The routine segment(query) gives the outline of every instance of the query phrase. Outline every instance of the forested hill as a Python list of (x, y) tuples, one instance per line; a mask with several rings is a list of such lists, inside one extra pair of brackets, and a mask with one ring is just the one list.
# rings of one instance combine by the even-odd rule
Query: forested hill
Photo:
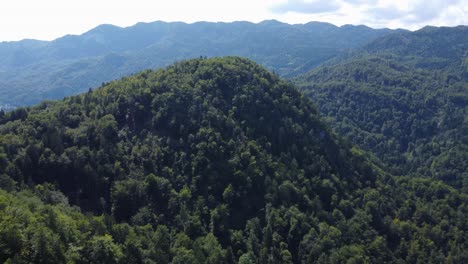
[(364, 47), (365, 50), (371, 53), (382, 53), (386, 52), (402, 56), (417, 57), (430, 60), (437, 59), (441, 59), (453, 62), (458, 62), (462, 58), (468, 56), (468, 26), (446, 27), (436, 27), (428, 26), (414, 32), (399, 32), (385, 36), (379, 38)]
[(389, 167), (393, 173), (404, 175), (415, 175), (440, 179), (457, 188), (468, 191), (468, 94), (468, 27), (461, 26), (452, 28), (441, 28), (427, 27), (415, 32), (397, 33), (380, 38), (367, 46), (364, 51), (350, 57), (312, 71), (297, 80), (303, 91), (315, 101), (323, 114), (336, 131), (364, 149), (371, 151)]
[(178, 60), (191, 58), (233, 55), (247, 57), (284, 76), (298, 73), (295, 69), (308, 70), (343, 51), (363, 46), (376, 38), (394, 31), (387, 29), (373, 29), (363, 26), (348, 26), (337, 27), (331, 24), (315, 22), (304, 24), (291, 25), (272, 20), (255, 24), (248, 22), (218, 23), (199, 22), (194, 24), (157, 22), (149, 23), (139, 23), (131, 27), (123, 28), (110, 25), (102, 25), (79, 36), (70, 35), (49, 42), (29, 40), (0, 43), (0, 105), (22, 106), (40, 102), (45, 99), (60, 99), (65, 96), (83, 92), (102, 83), (147, 69), (165, 66)]
[(311, 101), (290, 85), (251, 61), (235, 57), (185, 61), (157, 71), (147, 71), (109, 83), (95, 90), (57, 102), (46, 102), (31, 108), (20, 108), (2, 115), (0, 123), (0, 185), (5, 191), (0, 191), (0, 261), (14, 263), (340, 263), (346, 262), (369, 263), (433, 262), (462, 263), (467, 261), (467, 196), (440, 182), (427, 179), (390, 176), (366, 159), (362, 151), (345, 143), (328, 130)]

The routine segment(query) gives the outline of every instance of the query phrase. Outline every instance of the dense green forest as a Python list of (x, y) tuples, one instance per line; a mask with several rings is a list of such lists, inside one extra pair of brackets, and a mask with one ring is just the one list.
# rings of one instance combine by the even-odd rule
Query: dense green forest
[(336, 136), (327, 126), (310, 100), (291, 85), (250, 60), (234, 57), (183, 61), (156, 71), (147, 70), (80, 95), (0, 114), (0, 207), (0, 262), (15, 263), (382, 263), (468, 263), (467, 195), (439, 181), (415, 177), (391, 176), (369, 159), (367, 154)]
[(179, 22), (169, 23), (158, 21), (150, 23), (141, 23), (125, 28), (109, 25), (101, 25), (81, 35), (68, 35), (53, 41), (24, 40), (19, 42), (0, 42), (0, 107), (24, 106), (34, 104), (46, 99), (58, 99), (85, 91), (101, 84), (145, 69), (166, 66), (177, 60), (196, 58), (202, 56), (224, 56), (231, 55), (247, 57), (283, 76), (293, 75), (307, 71), (341, 52), (354, 48), (361, 47), (380, 36), (394, 31), (387, 29), (374, 29), (363, 26), (353, 26), (349, 25), (338, 27), (328, 23), (312, 22), (305, 24), (292, 25), (270, 20), (256, 24), (248, 22), (218, 23), (200, 22), (189, 24)]
[(393, 174), (429, 177), (441, 180), (467, 193), (468, 187), (468, 27), (462, 26), (453, 28), (441, 28), (427, 27), (415, 32), (396, 33), (381, 38), (370, 44), (363, 50), (345, 58), (338, 59), (327, 65), (312, 71), (296, 80), (301, 89), (316, 103), (328, 122), (336, 132), (378, 157)]

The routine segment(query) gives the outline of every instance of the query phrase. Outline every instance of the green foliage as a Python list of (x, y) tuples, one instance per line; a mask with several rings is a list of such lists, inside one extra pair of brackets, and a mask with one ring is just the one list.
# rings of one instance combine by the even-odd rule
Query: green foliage
[(393, 174), (429, 177), (440, 180), (465, 192), (468, 191), (467, 178), (468, 129), (467, 72), (463, 61), (466, 56), (468, 36), (466, 27), (444, 28), (434, 28), (428, 27), (412, 33), (392, 34), (377, 40), (366, 47), (364, 51), (317, 69), (297, 79), (302, 90), (316, 102), (326, 119), (333, 127), (335, 131), (363, 149), (372, 152)]
[(326, 127), (311, 101), (290, 85), (251, 61), (235, 57), (184, 61), (159, 71), (146, 71), (105, 85), (93, 91), (61, 101), (45, 103), (22, 111), (6, 113), (4, 122), (0, 127), (0, 143), (2, 184), (9, 179), (10, 192), (0, 190), (0, 261), (18, 263), (44, 262), (69, 263), (337, 263), (414, 262), (465, 262), (467, 199), (466, 195), (440, 182), (427, 179), (390, 176), (366, 158), (362, 151), (341, 140)]
[(94, 236), (88, 241), (83, 249), (84, 253), (84, 258), (82, 261), (85, 263), (119, 263), (119, 261), (122, 257), (122, 252), (120, 248), (113, 242), (112, 237), (108, 235), (102, 236)]

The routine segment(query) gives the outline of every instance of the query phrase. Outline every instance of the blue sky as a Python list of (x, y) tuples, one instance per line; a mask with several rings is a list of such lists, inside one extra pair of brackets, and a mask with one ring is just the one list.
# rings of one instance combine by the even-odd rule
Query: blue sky
[(238, 0), (234, 1), (212, 0), (173, 0), (169, 1), (149, 0), (83, 0), (77, 1), (55, 0), (7, 0), (2, 3), (0, 10), (0, 41), (8, 41), (29, 38), (49, 40), (68, 34), (80, 34), (100, 24), (112, 24), (120, 26), (130, 26), (138, 22), (150, 22), (155, 20), (194, 22), (199, 21), (228, 22), (242, 20), (256, 22), (268, 19), (275, 19), (288, 23), (305, 23), (311, 21), (319, 21), (328, 22), (336, 25), (353, 24), (363, 24), (376, 28), (388, 27), (415, 30), (427, 25), (444, 26), (467, 25), (468, 0), (371, 0), (367, 1), (361, 0)]

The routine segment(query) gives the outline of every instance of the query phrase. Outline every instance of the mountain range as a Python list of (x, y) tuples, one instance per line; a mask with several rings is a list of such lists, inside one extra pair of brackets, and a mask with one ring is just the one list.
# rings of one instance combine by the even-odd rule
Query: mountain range
[(278, 73), (282, 76), (293, 76), (306, 71), (335, 56), (339, 53), (362, 46), (375, 39), (394, 31), (387, 29), (374, 29), (364, 26), (353, 26), (349, 25), (338, 27), (328, 23), (312, 22), (305, 24), (292, 25), (270, 20), (256, 24), (248, 22), (218, 23), (200, 22), (191, 24), (158, 22), (148, 23), (139, 23), (131, 27), (123, 28), (110, 25), (101, 25), (81, 35), (70, 35), (51, 41), (24, 40), (17, 42), (0, 42), (0, 105), (14, 107), (34, 104), (46, 99), (58, 99), (85, 91), (106, 82), (146, 69), (166, 66), (177, 60), (208, 56), (208, 57), (233, 55), (247, 57)]
[[(5, 83), (23, 74), (24, 86), (2, 90), (5, 104), (29, 105), (0, 112), (0, 263), (367, 263), (468, 263), (468, 164), (468, 27), (426, 27), (416, 31), (376, 30), (361, 26), (337, 26), (321, 23), (289, 25), (272, 20), (260, 23), (148, 23), (124, 29), (105, 25), (79, 36), (68, 36), (51, 42), (27, 41), (0, 44), (1, 75), (17, 69), (18, 76), (0, 78)], [(44, 82), (42, 91), (25, 83)], [(37, 100), (65, 97), (59, 101), (47, 100), (29, 107)], [(54, 74), (56, 87), (45, 81)], [(223, 52), (246, 56), (206, 57), (227, 55)]]

